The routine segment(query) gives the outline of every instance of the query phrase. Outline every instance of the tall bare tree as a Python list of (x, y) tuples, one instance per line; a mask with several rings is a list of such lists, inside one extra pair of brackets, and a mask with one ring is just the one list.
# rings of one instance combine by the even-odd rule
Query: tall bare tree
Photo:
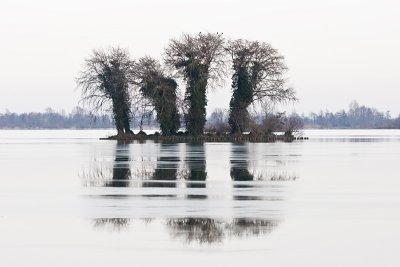
[(295, 100), (295, 91), (286, 85), (284, 74), (287, 68), (283, 61), (284, 57), (275, 49), (268, 44), (263, 42), (244, 40), (240, 39), (229, 42), (226, 48), (232, 58), (233, 66), (232, 86), (233, 92), (230, 104), (230, 113), (229, 122), (232, 133), (242, 133), (248, 127), (249, 117), (248, 109), (249, 105), (257, 101), (268, 101), (273, 103), (291, 101)]
[(175, 134), (179, 128), (180, 122), (177, 105), (177, 83), (171, 76), (167, 75), (164, 69), (158, 61), (150, 57), (143, 57), (136, 63), (133, 69), (133, 75), (135, 78), (135, 84), (139, 86), (139, 90), (142, 94), (142, 96), (148, 99), (154, 107), (158, 121), (160, 125), (160, 129), (163, 135), (168, 135)]
[(125, 133), (132, 133), (130, 126), (130, 122), (131, 118), (130, 113), (131, 100), (129, 96), (129, 89), (131, 82), (131, 71), (134, 63), (131, 59), (128, 51), (118, 47), (112, 47), (106, 50), (94, 50), (90, 56), (85, 60), (85, 64), (83, 70), (79, 74), (76, 80), (78, 85), (82, 91), (82, 99), (84, 103), (88, 104), (91, 109), (95, 110), (106, 109), (111, 109), (113, 113), (116, 128), (119, 136)]
[(222, 34), (215, 34), (209, 33), (205, 34), (199, 33), (195, 35), (184, 34), (178, 39), (172, 39), (165, 51), (165, 63), (171, 67), (176, 69), (186, 82), (186, 87), (185, 100), (188, 106), (185, 116), (186, 125), (188, 133), (192, 135), (203, 135), (204, 127), (206, 120), (206, 110), (207, 100), (206, 96), (207, 86), (211, 83), (216, 83), (222, 80), (225, 73), (225, 56), (226, 52), (224, 48), (224, 39)]

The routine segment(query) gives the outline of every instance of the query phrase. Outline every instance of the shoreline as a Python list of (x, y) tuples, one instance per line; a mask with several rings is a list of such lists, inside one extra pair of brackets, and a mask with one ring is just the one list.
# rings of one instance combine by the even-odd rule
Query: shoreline
[(296, 137), (292, 135), (280, 135), (258, 136), (253, 136), (248, 134), (244, 135), (206, 135), (198, 136), (176, 135), (166, 136), (151, 134), (152, 135), (140, 134), (128, 134), (120, 136), (116, 135), (113, 136), (100, 138), (100, 140), (106, 140), (129, 141), (144, 141), (148, 140), (159, 141), (182, 142), (246, 142), (261, 142), (270, 143), (279, 141), (286, 142), (292, 142), (296, 140), (308, 140), (308, 137)]

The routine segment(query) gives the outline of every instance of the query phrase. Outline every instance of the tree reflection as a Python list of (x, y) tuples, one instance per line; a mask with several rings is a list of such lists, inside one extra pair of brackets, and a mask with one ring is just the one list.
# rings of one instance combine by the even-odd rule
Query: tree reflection
[[(237, 239), (265, 235), (271, 232), (278, 224), (273, 211), (280, 210), (281, 206), (275, 206), (275, 200), (283, 200), (282, 195), (287, 184), (280, 181), (295, 180), (296, 176), (287, 174), (287, 166), (270, 164), (274, 159), (267, 158), (262, 161), (253, 160), (249, 151), (253, 151), (252, 145), (246, 144), (231, 144), (231, 151), (229, 160), (230, 166), (223, 175), (229, 186), (233, 182), (233, 188), (228, 188), (228, 197), (223, 193), (227, 191), (211, 191), (206, 188), (208, 175), (207, 171), (205, 145), (200, 143), (194, 144), (180, 144), (152, 143), (152, 150), (143, 150), (141, 158), (130, 156), (130, 145), (125, 143), (118, 143), (115, 148), (115, 154), (112, 163), (106, 160), (97, 162), (97, 170), (88, 173), (103, 183), (89, 184), (93, 186), (120, 187), (138, 187), (134, 190), (118, 189), (112, 190), (105, 188), (98, 191), (94, 190), (93, 196), (102, 198), (100, 204), (104, 207), (111, 210), (111, 216), (128, 217), (134, 213), (137, 219), (121, 218), (107, 218), (93, 219), (93, 227), (110, 229), (114, 231), (120, 231), (125, 228), (134, 229), (134, 222), (142, 221), (141, 217), (164, 218), (154, 220), (151, 224), (163, 222), (172, 238), (182, 240), (187, 243), (208, 244), (224, 243), (228, 238)], [(233, 216), (228, 219), (209, 218), (215, 215), (215, 204), (220, 198), (224, 199), (223, 208), (233, 211), (227, 216)], [(272, 182), (275, 188), (280, 185), (281, 192), (270, 190)], [(161, 209), (170, 204), (177, 209)], [(120, 201), (119, 197), (125, 198)], [(161, 187), (165, 189), (156, 190)], [(211, 197), (207, 198), (209, 192)]]
[(113, 167), (113, 171), (112, 180), (107, 182), (105, 186), (114, 187), (129, 187), (131, 178), (130, 161), (130, 155), (129, 144), (122, 142), (118, 142), (116, 147), (115, 158)]
[(183, 238), (186, 242), (190, 243), (194, 241), (200, 243), (219, 243), (223, 241), (224, 235), (224, 230), (223, 226), (220, 221), (214, 219), (206, 218), (180, 218), (174, 219), (167, 220), (167, 225), (171, 231), (172, 238)]
[[(187, 243), (208, 244), (222, 244), (227, 238), (247, 238), (267, 235), (278, 226), (278, 221), (270, 219), (252, 218), (217, 219), (213, 218), (197, 218), (188, 217), (184, 218), (174, 218), (160, 221), (164, 222), (168, 229), (172, 238), (181, 240)], [(115, 232), (119, 232), (129, 228), (129, 226), (133, 221), (142, 222), (146, 224), (159, 223), (159, 220), (145, 219), (115, 218), (98, 218), (92, 220), (94, 228), (107, 229)]]
[[(254, 175), (248, 171), (248, 153), (249, 153), (247, 144), (239, 143), (241, 144), (232, 144), (230, 162), (231, 165), (230, 172), (231, 179), (236, 182), (239, 181), (241, 182), (246, 181), (254, 181)], [(235, 195), (234, 198), (236, 200), (259, 200), (259, 198), (255, 197), (239, 195)], [(242, 188), (253, 187), (254, 185), (245, 184), (239, 183), (234, 183), (234, 188)]]
[(264, 235), (269, 233), (278, 225), (278, 221), (274, 220), (254, 218), (239, 218), (230, 220), (226, 220), (209, 218), (177, 218), (167, 220), (167, 225), (170, 230), (172, 237), (182, 239), (188, 243), (197, 243), (202, 244), (206, 243), (210, 244), (215, 243), (222, 243), (226, 238), (239, 237), (246, 237)]
[[(253, 166), (255, 171), (251, 172), (249, 170), (249, 148), (248, 144), (244, 143), (236, 143), (232, 145), (230, 161), (231, 166), (230, 171), (230, 176), (233, 181), (239, 182), (260, 181), (293, 181), (298, 178), (296, 174), (287, 172), (286, 170), (272, 170), (268, 171), (261, 167)], [(252, 183), (235, 183), (233, 187), (239, 188), (255, 187), (258, 184)], [(276, 163), (280, 161), (275, 160)]]
[(269, 234), (272, 230), (276, 228), (278, 224), (278, 220), (271, 220), (255, 218), (238, 218), (233, 220), (229, 227), (230, 233), (233, 235), (241, 237), (244, 236), (255, 236)]
[(248, 171), (248, 153), (249, 153), (247, 144), (232, 144), (231, 157), (230, 161), (231, 165), (230, 174), (232, 180), (235, 181), (253, 181), (254, 177), (254, 175)]
[(79, 175), (83, 182), (84, 186), (93, 187), (128, 187), (130, 183), (132, 177), (130, 165), (130, 148), (128, 143), (118, 141), (118, 142), (115, 148), (115, 154), (113, 163), (111, 168), (107, 163), (96, 158), (92, 161), (90, 166), (82, 171)]
[(157, 165), (149, 181), (144, 181), (142, 185), (144, 187), (176, 187), (177, 176), (179, 165), (180, 159), (178, 153), (178, 143), (172, 143), (170, 144), (166, 143), (161, 143), (160, 148), (159, 155), (162, 155), (157, 158)]
[[(188, 170), (187, 174), (185, 178), (188, 182), (186, 186), (189, 188), (206, 188), (206, 184), (205, 182), (207, 177), (206, 166), (204, 143), (188, 143), (186, 146), (187, 149), (186, 154), (186, 161)], [(201, 194), (188, 194), (186, 198), (193, 199), (203, 199), (207, 197), (205, 194), (199, 195)]]
[(107, 227), (110, 227), (111, 230), (116, 232), (120, 232), (122, 230), (127, 228), (128, 227), (131, 220), (132, 219), (126, 218), (97, 218), (92, 220), (93, 222), (93, 226), (96, 228), (101, 228), (103, 229)]

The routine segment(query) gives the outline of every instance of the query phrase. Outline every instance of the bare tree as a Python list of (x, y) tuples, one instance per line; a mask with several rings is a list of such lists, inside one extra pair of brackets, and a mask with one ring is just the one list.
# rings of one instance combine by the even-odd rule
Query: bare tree
[(244, 40), (240, 39), (229, 42), (226, 48), (232, 58), (233, 66), (232, 86), (233, 94), (230, 103), (230, 115), (229, 122), (233, 133), (241, 133), (248, 127), (249, 115), (247, 109), (249, 105), (255, 102), (259, 102), (268, 101), (273, 103), (291, 101), (295, 100), (295, 91), (286, 85), (286, 81), (283, 75), (287, 69), (283, 61), (283, 56), (279, 54), (277, 50), (273, 48), (268, 44), (263, 42)]
[(218, 135), (224, 134), (229, 131), (228, 117), (228, 113), (227, 110), (226, 110), (218, 108), (212, 112), (207, 121), (206, 127), (206, 131), (208, 132), (215, 133)]
[(185, 100), (188, 106), (185, 116), (187, 131), (193, 135), (203, 135), (204, 127), (206, 120), (206, 108), (207, 102), (206, 95), (207, 87), (211, 84), (221, 82), (225, 74), (226, 52), (224, 48), (224, 39), (221, 34), (213, 34), (209, 33), (205, 34), (199, 33), (195, 35), (184, 34), (178, 39), (172, 39), (165, 51), (165, 61), (167, 65), (177, 70), (187, 83), (186, 87)]
[(303, 125), (304, 125), (301, 117), (296, 113), (293, 113), (289, 116), (288, 116), (284, 122), (285, 126), (284, 128), (285, 130), (285, 134), (290, 135), (291, 135), (295, 132), (299, 132), (303, 127)]
[(118, 47), (112, 47), (106, 50), (94, 50), (91, 56), (85, 60), (85, 64), (83, 69), (79, 74), (76, 80), (78, 85), (82, 91), (82, 101), (87, 104), (92, 110), (97, 111), (103, 109), (111, 109), (112, 110), (118, 135), (125, 133), (133, 133), (130, 129), (130, 122), (131, 118), (130, 113), (131, 100), (129, 96), (129, 89), (131, 82), (131, 70), (133, 66), (133, 62), (130, 58), (129, 51)]

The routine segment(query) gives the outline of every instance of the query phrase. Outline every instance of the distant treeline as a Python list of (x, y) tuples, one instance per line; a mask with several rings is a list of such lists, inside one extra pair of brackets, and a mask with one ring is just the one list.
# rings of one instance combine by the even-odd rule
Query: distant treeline
[[(342, 110), (335, 112), (328, 111), (316, 113), (310, 113), (308, 116), (304, 114), (300, 115), (296, 113), (288, 114), (284, 112), (260, 111), (252, 114), (250, 126), (248, 130), (252, 132), (256, 132), (265, 129), (269, 129), (269, 131), (287, 131), (288, 129), (295, 130), (315, 128), (320, 129), (400, 129), (400, 114), (396, 118), (392, 118), (389, 112), (381, 112), (374, 108), (363, 105), (359, 105), (355, 100), (349, 106), (348, 110)], [(228, 130), (228, 111), (224, 110), (215, 110), (210, 116), (207, 121), (207, 131), (213, 131), (216, 129)]]
[(389, 112), (381, 112), (374, 108), (361, 105), (354, 101), (349, 106), (349, 110), (341, 110), (335, 113), (328, 111), (321, 111), (317, 114), (315, 113), (311, 113), (307, 116), (302, 115), (301, 118), (305, 128), (319, 128), (324, 129), (341, 128), (364, 129), (400, 129), (400, 115), (396, 118), (392, 118)]
[(3, 129), (75, 129), (98, 128), (113, 128), (114, 124), (113, 119), (107, 115), (94, 116), (94, 115), (81, 108), (77, 107), (71, 113), (67, 114), (64, 112), (57, 112), (50, 108), (47, 108), (45, 112), (32, 112), (19, 114), (7, 111), (4, 113), (0, 113), (0, 128)]
[[(0, 129), (97, 129), (114, 128), (115, 126), (114, 118), (112, 116), (104, 114), (94, 114), (80, 107), (76, 107), (69, 113), (62, 111), (58, 112), (51, 108), (47, 108), (44, 112), (36, 112), (20, 113), (20, 114), (8, 111), (4, 113), (0, 113)], [(156, 121), (154, 115), (146, 113), (145, 114), (133, 113), (132, 118), (132, 124), (135, 128), (139, 128), (141, 126), (147, 128), (156, 128), (159, 126)]]
[[(255, 126), (265, 124), (265, 127), (272, 129), (270, 130), (284, 131), (288, 124), (303, 125), (303, 128), (337, 129), (341, 128), (364, 129), (400, 129), (400, 115), (396, 118), (392, 118), (389, 112), (381, 112), (374, 108), (369, 107), (353, 102), (350, 105), (348, 110), (341, 110), (337, 112), (321, 111), (318, 113), (311, 113), (307, 116), (303, 115), (292, 114), (287, 116), (282, 113), (264, 113), (255, 114), (252, 118), (253, 123), (248, 131), (254, 131)], [(57, 112), (48, 107), (44, 112), (32, 112), (19, 114), (7, 111), (4, 113), (0, 113), (0, 129), (90, 129), (111, 128), (115, 127), (114, 119), (108, 115), (95, 115), (80, 107), (75, 107), (71, 113)], [(207, 119), (206, 131), (216, 131), (219, 129), (226, 132), (229, 132), (228, 117), (228, 110), (216, 109)], [(134, 129), (139, 129), (141, 124), (145, 128), (158, 129), (159, 125), (154, 114), (142, 113), (135, 112), (131, 118)], [(181, 120), (180, 124), (182, 127), (185, 123)]]

